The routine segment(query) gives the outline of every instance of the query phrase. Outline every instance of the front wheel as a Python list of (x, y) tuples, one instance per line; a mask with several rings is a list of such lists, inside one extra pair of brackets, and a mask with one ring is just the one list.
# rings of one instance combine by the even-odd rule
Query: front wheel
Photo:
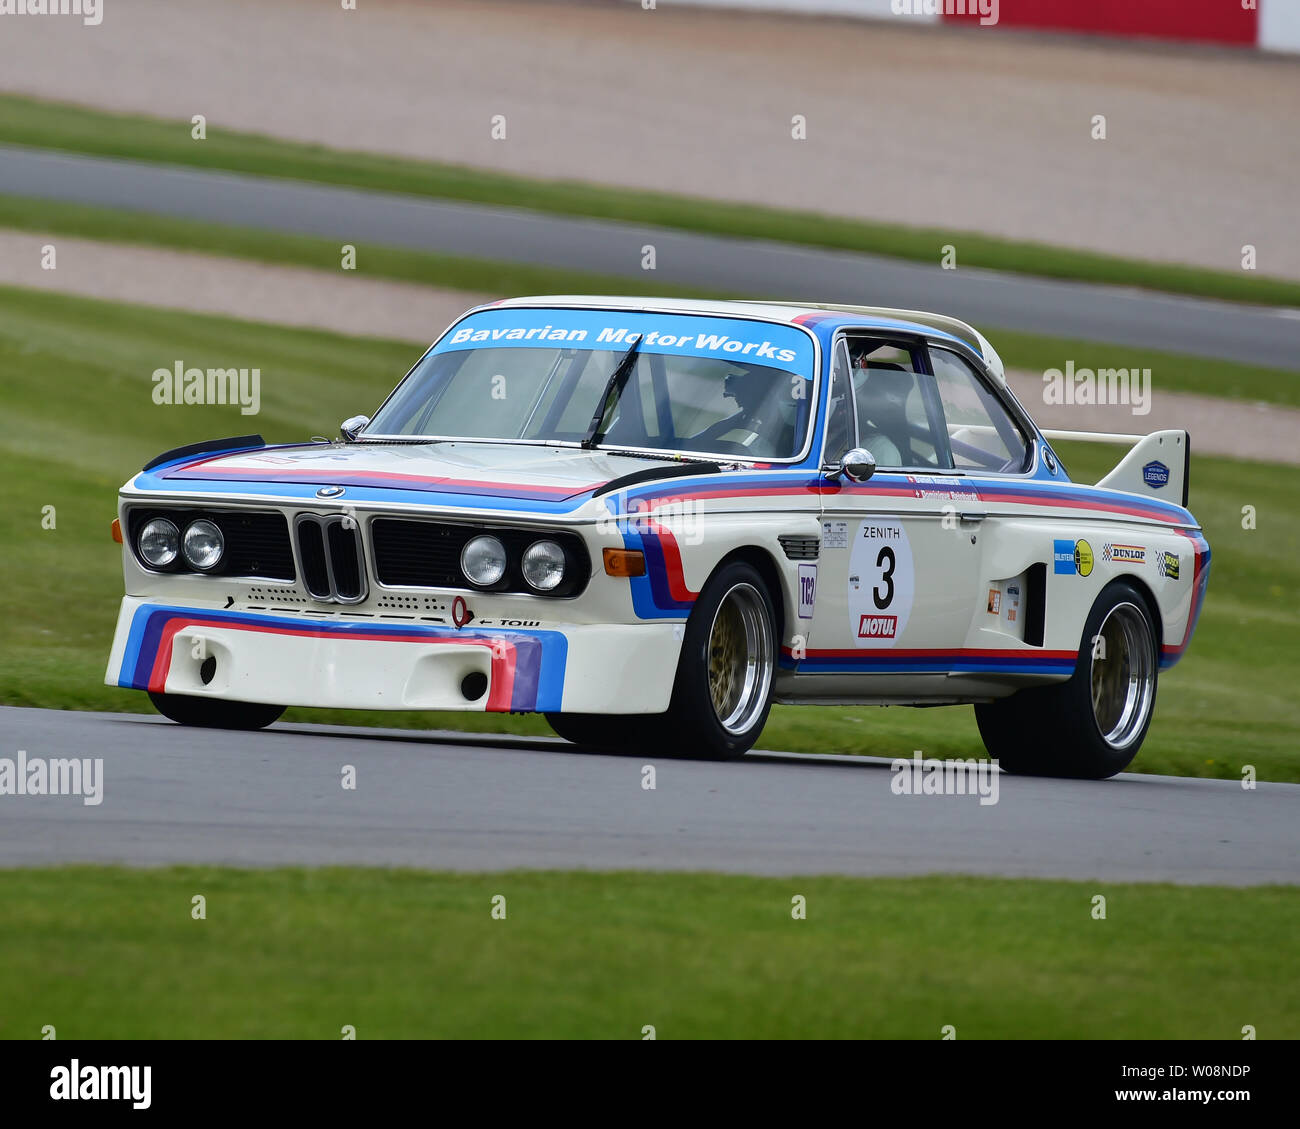
[(1154, 621), (1145, 598), (1129, 582), (1117, 581), (1104, 588), (1087, 617), (1074, 675), (1063, 683), (1021, 691), (1006, 699), (975, 707), (977, 723), (988, 752), (1006, 769), (1017, 774), (1099, 779), (1115, 775), (1130, 764), (1141, 747), (1152, 718), (1158, 683), (1158, 642)]
[(718, 570), (701, 591), (686, 626), (669, 709), (663, 714), (641, 715), (546, 714), (555, 733), (576, 744), (651, 755), (723, 760), (741, 757), (756, 742), (769, 714), (777, 644), (773, 606), (764, 582), (755, 569), (744, 562), (732, 562)]
[(659, 724), (666, 715), (614, 715), (563, 713), (546, 713), (546, 719), (557, 735), (575, 744), (606, 752), (655, 754), (659, 751), (656, 739)]
[(737, 560), (720, 568), (703, 588), (687, 624), (669, 711), (665, 715), (678, 755), (724, 760), (742, 756), (754, 745), (766, 722), (770, 710), (777, 646), (774, 609), (764, 581), (751, 565)]
[(157, 710), (170, 720), (186, 726), (235, 730), (257, 730), (272, 724), (284, 713), (286, 707), (213, 698), (150, 692), (149, 698)]

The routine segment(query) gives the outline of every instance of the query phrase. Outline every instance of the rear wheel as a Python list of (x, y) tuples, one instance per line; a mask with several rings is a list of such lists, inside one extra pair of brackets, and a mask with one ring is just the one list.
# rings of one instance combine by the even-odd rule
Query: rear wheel
[(1144, 596), (1126, 581), (1117, 581), (1106, 587), (1094, 604), (1085, 626), (1075, 672), (1065, 683), (1021, 691), (1006, 699), (975, 707), (978, 726), (988, 752), (1008, 770), (1020, 774), (1096, 779), (1109, 777), (1125, 769), (1138, 753), (1151, 722), (1158, 683), (1158, 644), (1154, 620)]
[(188, 726), (235, 730), (254, 730), (263, 728), (275, 722), (284, 712), (286, 707), (213, 698), (149, 692), (150, 701), (162, 715), (175, 722)]

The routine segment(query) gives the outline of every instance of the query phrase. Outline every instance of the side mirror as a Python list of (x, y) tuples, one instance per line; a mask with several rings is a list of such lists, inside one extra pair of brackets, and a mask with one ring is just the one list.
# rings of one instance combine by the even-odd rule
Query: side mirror
[(370, 417), (363, 415), (357, 415), (345, 420), (340, 426), (340, 434), (346, 442), (355, 442), (361, 432), (370, 422)]
[(855, 482), (865, 482), (873, 476), (877, 468), (877, 463), (872, 453), (863, 448), (853, 448), (842, 456), (838, 466), (827, 471), (827, 478), (837, 480), (843, 477)]

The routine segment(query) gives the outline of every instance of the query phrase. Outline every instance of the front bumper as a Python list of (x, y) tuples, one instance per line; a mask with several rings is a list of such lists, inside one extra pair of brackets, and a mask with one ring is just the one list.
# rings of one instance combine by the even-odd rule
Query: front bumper
[[(287, 706), (358, 709), (516, 712), (655, 713), (667, 710), (681, 644), (681, 623), (575, 625), (521, 628), (466, 625), (464, 629), (415, 623), (399, 617), (348, 617), (338, 614), (287, 615), (182, 605), (127, 596), (122, 603), (105, 679), (110, 686)], [(464, 688), (482, 689), (482, 679), (468, 679), (473, 673), (486, 676), (486, 690), (471, 700)]]

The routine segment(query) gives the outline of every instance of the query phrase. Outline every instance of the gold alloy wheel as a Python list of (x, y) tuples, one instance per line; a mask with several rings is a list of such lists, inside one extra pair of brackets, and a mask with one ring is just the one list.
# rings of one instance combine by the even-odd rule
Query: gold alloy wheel
[(1134, 603), (1126, 602), (1117, 605), (1108, 612), (1092, 642), (1091, 691), (1093, 714), (1102, 737), (1113, 749), (1122, 749), (1133, 743), (1142, 732), (1150, 713), (1154, 697), (1156, 662), (1152, 633), (1145, 615)]
[(710, 695), (715, 714), (723, 728), (735, 735), (746, 733), (762, 713), (766, 704), (773, 673), (773, 649), (771, 624), (766, 602), (755, 587), (747, 583), (737, 583), (724, 595), (715, 613), (708, 644), (708, 675)]

